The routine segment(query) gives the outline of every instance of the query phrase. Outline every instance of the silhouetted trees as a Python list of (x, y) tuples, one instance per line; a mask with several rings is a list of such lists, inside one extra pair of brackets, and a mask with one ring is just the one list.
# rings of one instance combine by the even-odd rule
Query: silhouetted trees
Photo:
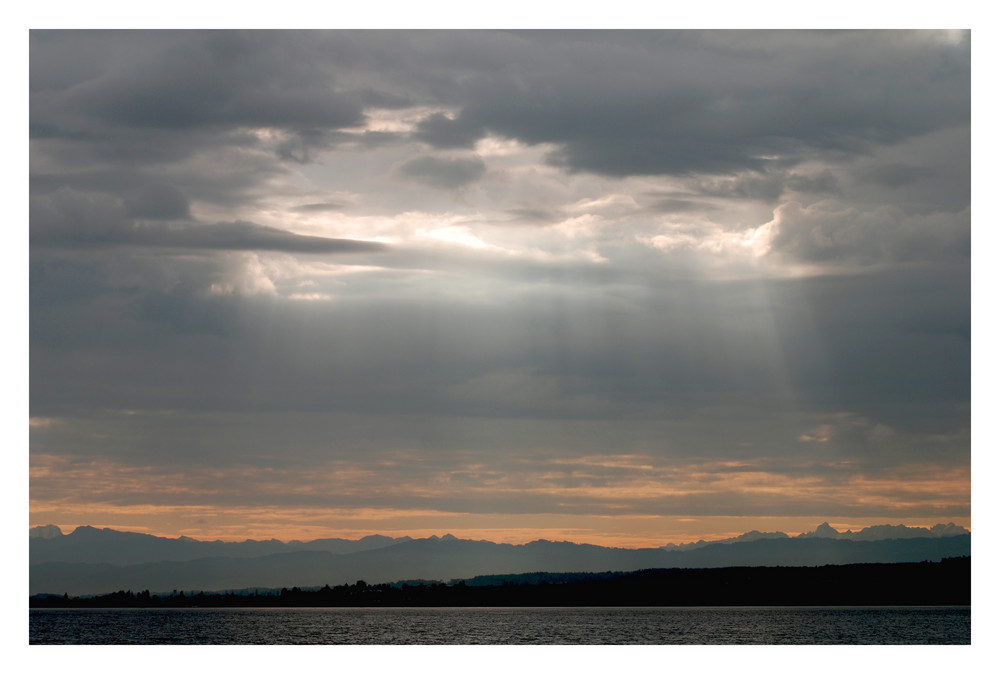
[(398, 606), (728, 606), (859, 605), (967, 605), (971, 603), (971, 557), (948, 558), (939, 562), (833, 565), (817, 567), (740, 567), (701, 569), (654, 569), (632, 572), (609, 572), (601, 574), (529, 574), (497, 578), (496, 584), (445, 583), (395, 584), (368, 584), (364, 581), (312, 590), (293, 587), (270, 593), (199, 593), (186, 596), (183, 591), (162, 595), (125, 590), (98, 597), (84, 598), (52, 595), (29, 598), (31, 608), (89, 607), (139, 607)]

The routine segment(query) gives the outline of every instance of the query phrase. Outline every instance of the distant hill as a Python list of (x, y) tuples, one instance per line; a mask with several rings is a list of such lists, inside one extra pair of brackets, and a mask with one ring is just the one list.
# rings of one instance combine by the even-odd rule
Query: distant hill
[(201, 541), (186, 537), (174, 539), (159, 537), (147, 534), (82, 526), (65, 536), (57, 527), (50, 525), (30, 529), (29, 556), (31, 563), (62, 562), (124, 565), (168, 561), (186, 561), (210, 557), (251, 558), (280, 553), (306, 551), (322, 551), (341, 554), (373, 549), (411, 540), (411, 537), (393, 538), (378, 535), (367, 536), (359, 540), (332, 538), (304, 542), (294, 541), (286, 543), (275, 539), (262, 541), (248, 540), (241, 542)]
[[(968, 534), (968, 530), (953, 523), (935, 525), (929, 528), (917, 527), (908, 527), (904, 525), (877, 525), (864, 528), (856, 532), (849, 531), (839, 532), (825, 521), (813, 531), (800, 534), (794, 538), (829, 538), (843, 540), (867, 541), (912, 538), (940, 538)], [(746, 542), (765, 539), (784, 539), (791, 538), (788, 534), (779, 531), (773, 532), (750, 531), (733, 538), (711, 541), (700, 540), (696, 542), (677, 544), (668, 544), (661, 548), (665, 550), (689, 550), (714, 544)]]
[(62, 531), (56, 525), (45, 525), (31, 528), (29, 531), (29, 537), (32, 539), (38, 538), (43, 539), (48, 539), (57, 538), (63, 536)]
[[(302, 549), (253, 557), (220, 556), (119, 565), (74, 561), (32, 561), (29, 582), (30, 594), (44, 593), (81, 595), (105, 593), (123, 589), (169, 592), (173, 590), (213, 591), (251, 587), (317, 587), (364, 580), (369, 583), (390, 583), (406, 577), (446, 580), (476, 576), (538, 572), (583, 572), (628, 571), (653, 568), (714, 568), (732, 566), (819, 566), (829, 564), (913, 562), (971, 555), (971, 536), (967, 533), (956, 536), (902, 538), (870, 541), (815, 537), (773, 538), (710, 544), (689, 550), (625, 549), (564, 542), (540, 541), (517, 545), (459, 539), (451, 537), (369, 542), (372, 548), (350, 552)], [(220, 548), (246, 552), (250, 547)], [(260, 542), (266, 550), (272, 542)], [(97, 535), (91, 530), (82, 537)], [(111, 533), (108, 540), (119, 540)]]
[(864, 528), (856, 532), (849, 531), (839, 532), (824, 521), (815, 531), (801, 534), (797, 538), (832, 538), (842, 540), (868, 541), (894, 539), (923, 538), (938, 538), (955, 536), (970, 533), (965, 528), (958, 526), (953, 523), (935, 525), (929, 528), (913, 527), (907, 527), (903, 525), (876, 525)]
[(651, 569), (628, 572), (557, 574), (536, 573), (472, 578), (446, 584), (409, 583), (375, 584), (357, 583), (323, 587), (315, 590), (294, 587), (266, 593), (155, 593), (120, 591), (86, 599), (50, 595), (30, 598), (29, 606), (36, 608), (111, 607), (155, 607), (402, 606), (702, 606), (967, 605), (971, 604), (971, 561), (968, 556), (935, 562), (837, 565), (806, 567), (732, 567), (705, 569)]

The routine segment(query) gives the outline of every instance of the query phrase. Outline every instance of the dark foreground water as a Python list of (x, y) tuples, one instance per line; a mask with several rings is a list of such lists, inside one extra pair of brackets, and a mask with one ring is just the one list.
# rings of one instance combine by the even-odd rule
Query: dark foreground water
[(972, 635), (969, 607), (809, 607), (593, 608), (261, 608), (183, 609), (30, 609), (30, 644), (373, 644), (628, 644), (970, 644)]

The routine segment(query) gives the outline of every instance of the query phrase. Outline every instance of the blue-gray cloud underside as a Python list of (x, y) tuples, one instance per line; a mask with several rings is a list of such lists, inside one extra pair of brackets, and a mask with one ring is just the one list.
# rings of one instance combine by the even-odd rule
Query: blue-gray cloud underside
[[(290, 134), (276, 150), (287, 159), (308, 160), (312, 151), (340, 140), (335, 131), (362, 123), (366, 106), (396, 107), (432, 102), (460, 109), (454, 118), (432, 113), (417, 128), (415, 137), (439, 148), (467, 147), (489, 132), (531, 143), (556, 143), (551, 162), (568, 169), (618, 175), (761, 170), (777, 161), (772, 156), (801, 157), (811, 153), (842, 154), (969, 122), (969, 48), (934, 48), (919, 32), (847, 33), (814, 31), (805, 33), (626, 32), (622, 34), (429, 32), (424, 34), (333, 32), (322, 33), (272, 32), (122, 33), (111, 46), (98, 35), (32, 32), (32, 120), (35, 137), (92, 140), (124, 157), (190, 152), (205, 148), (195, 131), (214, 130), (211, 143), (256, 143), (251, 137), (219, 133), (238, 128), (267, 126), (284, 129)], [(119, 50), (134, 52), (131, 62), (117, 61)], [(173, 132), (168, 147), (161, 144), (162, 131)], [(135, 136), (129, 130), (152, 130), (152, 135)], [(362, 76), (339, 77), (341, 70)]]
[(102, 235), (53, 237), (47, 240), (43, 238), (35, 239), (35, 243), (67, 247), (80, 246), (138, 246), (216, 250), (235, 250), (290, 252), (308, 254), (343, 253), (372, 253), (389, 249), (384, 243), (301, 235), (278, 229), (245, 222), (221, 223), (178, 226), (154, 225), (138, 225)]
[[(302, 235), (271, 227), (240, 221), (212, 223), (193, 222), (188, 215), (187, 201), (174, 190), (140, 190), (138, 199), (120, 201), (103, 194), (85, 193), (63, 187), (51, 194), (33, 196), (31, 212), (31, 242), (33, 246), (58, 248), (126, 246), (203, 249), (208, 250), (254, 250), (322, 254), (327, 253), (378, 252), (388, 247), (381, 243)], [(141, 215), (154, 216), (151, 220), (140, 219)], [(177, 220), (173, 222), (162, 222), (163, 218)]]

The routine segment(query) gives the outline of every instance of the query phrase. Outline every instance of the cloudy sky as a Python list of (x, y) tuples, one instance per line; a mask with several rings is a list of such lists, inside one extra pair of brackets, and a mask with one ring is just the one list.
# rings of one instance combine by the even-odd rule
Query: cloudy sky
[(719, 537), (752, 529), (800, 532), (826, 521), (836, 525), (970, 523), (970, 44), (966, 32), (31, 32), (30, 46), (30, 524), (89, 525), (215, 539), (444, 534), (517, 543), (542, 538), (634, 546)]

